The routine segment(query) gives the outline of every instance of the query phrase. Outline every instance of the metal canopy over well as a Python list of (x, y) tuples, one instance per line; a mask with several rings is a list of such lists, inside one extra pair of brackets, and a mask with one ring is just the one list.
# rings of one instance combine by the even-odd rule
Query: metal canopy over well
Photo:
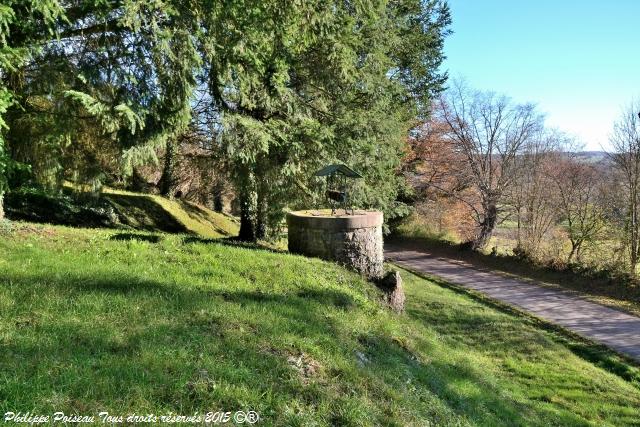
[[(336, 207), (341, 206), (346, 211), (349, 201), (347, 178), (354, 179), (364, 178), (360, 174), (347, 166), (343, 164), (333, 164), (325, 167), (316, 172), (315, 176), (326, 178), (326, 188), (325, 195), (332, 208), (332, 214), (336, 214)], [(351, 209), (353, 215), (353, 206)]]
[(328, 176), (336, 174), (340, 174), (352, 178), (364, 178), (360, 174), (347, 166), (342, 164), (333, 164), (325, 167), (316, 172), (314, 176)]

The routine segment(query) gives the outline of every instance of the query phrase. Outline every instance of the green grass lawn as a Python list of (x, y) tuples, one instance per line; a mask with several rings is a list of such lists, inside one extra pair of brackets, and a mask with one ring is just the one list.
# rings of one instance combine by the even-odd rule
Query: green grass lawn
[(261, 425), (492, 425), (595, 425), (640, 425), (640, 371), (596, 347), (588, 358), (579, 356), (589, 344), (577, 343), (553, 330), (449, 288), (404, 272), (408, 310), (399, 316), (381, 307), (377, 290), (354, 274), (329, 263), (281, 253), (235, 246), (227, 242), (201, 241), (192, 236), (81, 229), (15, 223), (0, 234), (0, 410), (46, 413), (57, 411), (91, 415), (103, 411), (119, 414), (189, 414), (220, 410), (255, 410), (261, 415)]

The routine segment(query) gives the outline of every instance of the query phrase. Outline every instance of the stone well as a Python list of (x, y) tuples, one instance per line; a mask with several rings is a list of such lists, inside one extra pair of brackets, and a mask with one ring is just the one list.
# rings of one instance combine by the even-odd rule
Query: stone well
[(331, 210), (308, 210), (291, 212), (287, 214), (288, 235), (288, 248), (290, 252), (337, 262), (355, 270), (371, 279), (380, 278), (383, 274), (383, 237), (382, 233), (383, 215), (380, 211), (356, 211), (352, 214), (337, 214), (331, 215)]

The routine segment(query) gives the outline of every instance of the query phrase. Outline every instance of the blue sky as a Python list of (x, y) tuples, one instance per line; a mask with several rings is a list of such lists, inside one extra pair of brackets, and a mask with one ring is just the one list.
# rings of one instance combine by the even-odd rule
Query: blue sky
[(451, 77), (464, 77), (472, 87), (507, 94), (518, 102), (533, 102), (546, 114), (547, 124), (574, 135), (583, 143), (585, 150), (608, 149), (608, 136), (622, 108), (635, 98), (640, 98), (640, 0), (614, 0), (606, 1), (584, 0), (449, 0), (453, 22), (452, 28), (454, 32), (445, 43), (446, 60), (443, 68), (449, 71)]

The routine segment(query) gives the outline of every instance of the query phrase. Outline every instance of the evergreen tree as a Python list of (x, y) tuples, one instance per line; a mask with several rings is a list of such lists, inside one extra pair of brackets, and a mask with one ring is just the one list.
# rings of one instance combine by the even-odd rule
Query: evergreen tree
[[(402, 153), (404, 137), (416, 117), (424, 116), (432, 96), (440, 90), (446, 76), (438, 71), (450, 19), (446, 3), (436, 0), (382, 0), (307, 2), (244, 0), (213, 2), (202, 0), (98, 0), (33, 2), (8, 2), (0, 11), (2, 82), (0, 110), (10, 129), (2, 131), (13, 157), (32, 165), (38, 181), (54, 187), (73, 176), (98, 188), (107, 170), (119, 180), (132, 173), (133, 166), (155, 160), (156, 149), (173, 145), (192, 120), (193, 93), (199, 81), (208, 91), (210, 107), (207, 113), (219, 149), (223, 150), (237, 190), (241, 208), (241, 237), (250, 241), (276, 231), (286, 209), (320, 203), (320, 185), (309, 178), (321, 165), (341, 160), (364, 172), (366, 182), (357, 189), (355, 204), (383, 209), (389, 218), (402, 212), (402, 206), (394, 202), (401, 180), (394, 175)], [(5, 154), (0, 164), (0, 191), (5, 191), (9, 160)]]
[(7, 124), (4, 118), (9, 108), (15, 103), (12, 79), (16, 73), (30, 57), (35, 43), (45, 37), (50, 37), (53, 33), (54, 23), (63, 16), (63, 9), (57, 1), (53, 0), (43, 2), (36, 0), (5, 0), (0, 6), (0, 219), (4, 218), (3, 200), (4, 194), (8, 188), (8, 176), (18, 165), (8, 156), (3, 135), (7, 128)]
[(223, 130), (221, 139), (231, 162), (241, 207), (241, 239), (252, 240), (263, 237), (281, 221), (285, 209), (314, 202), (319, 193), (308, 182), (312, 172), (325, 163), (343, 160), (364, 172), (366, 184), (359, 188), (355, 202), (364, 207), (382, 208), (389, 217), (397, 214), (399, 209), (394, 202), (400, 179), (394, 178), (400, 160), (404, 136), (416, 115), (423, 114), (431, 96), (440, 89), (445, 77), (436, 70), (442, 59), (442, 45), (450, 20), (447, 5), (437, 1), (423, 2), (419, 1), (307, 2), (298, 3), (283, 1), (266, 2), (248, 0), (216, 4), (206, 11), (204, 51), (207, 74), (213, 109), (220, 114)]
[(56, 19), (51, 20), (52, 33), (44, 33), (33, 17), (21, 20), (32, 34), (31, 39), (21, 35), (27, 30), (8, 27), (12, 40), (22, 39), (28, 53), (24, 61), (2, 76), (12, 84), (13, 105), (6, 114), (8, 126), (13, 129), (4, 132), (13, 158), (30, 164), (38, 181), (51, 187), (59, 187), (64, 179), (75, 179), (99, 188), (106, 168), (118, 179), (130, 175), (135, 165), (155, 160), (155, 149), (186, 127), (190, 119), (190, 100), (200, 59), (196, 48), (197, 34), (197, 4), (177, 1), (114, 1), (88, 0), (80, 2), (60, 2)]

